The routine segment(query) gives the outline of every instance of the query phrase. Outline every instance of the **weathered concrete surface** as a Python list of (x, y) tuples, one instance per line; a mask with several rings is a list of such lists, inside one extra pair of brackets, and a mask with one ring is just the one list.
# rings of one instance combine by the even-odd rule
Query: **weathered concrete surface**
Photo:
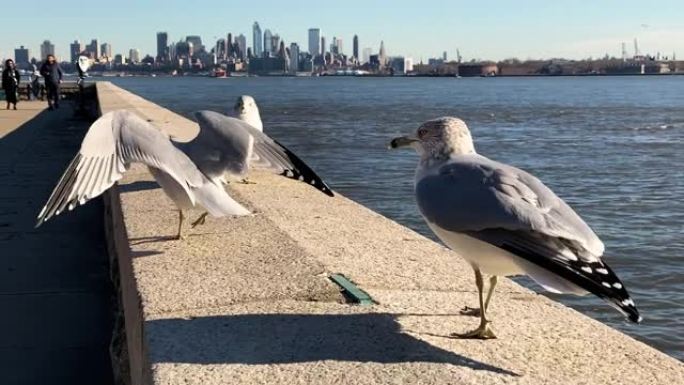
[[(262, 173), (250, 175), (255, 185), (230, 184), (231, 194), (258, 214), (254, 217), (209, 219), (204, 226), (189, 231), (187, 241), (168, 240), (175, 231), (177, 215), (172, 204), (155, 185), (145, 169), (136, 168), (124, 178), (117, 193), (107, 201), (121, 213), (119, 227), (112, 228), (120, 244), (120, 263), (128, 263), (129, 307), (136, 337), (128, 341), (139, 354), (133, 376), (137, 383), (174, 384), (273, 383), (400, 384), (676, 384), (684, 380), (684, 364), (568, 308), (503, 279), (490, 308), (499, 339), (487, 341), (449, 339), (449, 334), (474, 328), (478, 320), (458, 314), (460, 307), (477, 304), (471, 270), (459, 257), (439, 245), (343, 197), (330, 198), (301, 183)], [(191, 121), (106, 83), (99, 83), (98, 90), (102, 111), (129, 108), (177, 136), (188, 137), (198, 129)], [(367, 290), (379, 303), (371, 307), (357, 307), (343, 303), (326, 275), (341, 272)]]
[(66, 102), (61, 110), (46, 112), (46, 102), (20, 102), (18, 111), (0, 110), (0, 384), (109, 384), (112, 380), (109, 346), (112, 326), (111, 313), (111, 290), (102, 219), (102, 203), (97, 200), (70, 215), (56, 218), (38, 229), (33, 228), (36, 216), (68, 162), (77, 150), (87, 123), (71, 120), (72, 110)]

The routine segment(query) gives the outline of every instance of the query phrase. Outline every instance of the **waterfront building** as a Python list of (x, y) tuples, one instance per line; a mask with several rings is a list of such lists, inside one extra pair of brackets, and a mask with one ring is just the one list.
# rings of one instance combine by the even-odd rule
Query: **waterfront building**
[(353, 56), (357, 61), (360, 59), (359, 54), (359, 44), (358, 35), (354, 35), (353, 40)]
[(362, 64), (368, 63), (370, 61), (370, 57), (372, 54), (372, 48), (364, 48), (362, 52), (361, 63)]
[(99, 59), (100, 55), (100, 47), (98, 39), (92, 39), (90, 45), (89, 43), (86, 47), (86, 51), (88, 56), (95, 61)]
[(233, 38), (232, 33), (228, 33), (226, 38), (225, 45), (225, 51), (226, 59), (234, 56), (233, 44), (234, 42)]
[(253, 25), (253, 41), (252, 54), (257, 57), (261, 57), (263, 52), (263, 40), (262, 31), (257, 21), (255, 21)]
[(107, 62), (111, 61), (112, 57), (112, 48), (111, 44), (107, 43), (103, 43), (100, 47), (100, 51), (101, 59), (103, 59)]
[(140, 62), (140, 51), (137, 49), (134, 48), (129, 50), (129, 62), (132, 64), (136, 64)]
[(278, 57), (252, 57), (249, 63), (248, 70), (250, 74), (269, 75), (281, 74), (286, 73), (288, 64), (284, 58)]
[(21, 48), (16, 48), (14, 51), (14, 60), (16, 65), (19, 66), (26, 66), (31, 63), (30, 62), (30, 58), (29, 49), (24, 47), (23, 45), (19, 47)]
[(270, 30), (271, 29), (266, 29), (263, 34), (263, 56), (267, 57), (272, 55), (274, 52), (272, 48), (272, 34)]
[(235, 38), (235, 42), (238, 48), (239, 48), (239, 52), (236, 52), (236, 57), (243, 60), (245, 59), (247, 51), (247, 43), (246, 36), (242, 34), (240, 34)]
[(196, 35), (190, 35), (186, 37), (186, 42), (191, 43), (192, 50), (191, 51), (191, 55), (195, 55), (197, 53), (203, 52), (205, 49), (200, 36)]
[(114, 57), (114, 64), (117, 65), (121, 65), (125, 64), (125, 58), (120, 54), (116, 54)]
[(157, 32), (157, 52), (156, 61), (163, 63), (167, 63), (171, 58), (168, 40), (168, 32)]
[(308, 31), (308, 46), (309, 54), (313, 57), (317, 56), (317, 55), (321, 54), (320, 44), (321, 40), (321, 32), (319, 28), (310, 28)]
[(78, 58), (83, 51), (84, 51), (84, 47), (82, 43), (78, 40), (75, 40), (74, 42), (70, 44), (70, 62), (72, 63), (76, 63), (78, 62)]
[(41, 58), (39, 59), (43, 60), (49, 55), (55, 55), (55, 46), (48, 40), (44, 40), (40, 47), (41, 53)]
[(299, 71), (299, 65), (300, 49), (297, 43), (291, 43), (290, 48), (290, 55), (289, 72), (292, 74), (296, 74), (297, 71)]

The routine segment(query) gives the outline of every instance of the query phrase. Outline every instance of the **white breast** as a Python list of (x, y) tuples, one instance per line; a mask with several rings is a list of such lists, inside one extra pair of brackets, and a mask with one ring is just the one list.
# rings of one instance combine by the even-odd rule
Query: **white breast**
[(484, 274), (502, 276), (507, 276), (523, 274), (524, 272), (520, 267), (518, 262), (520, 258), (504, 250), (472, 237), (465, 234), (449, 231), (441, 228), (434, 223), (426, 222), (432, 231), (450, 248), (471, 264), (477, 266)]

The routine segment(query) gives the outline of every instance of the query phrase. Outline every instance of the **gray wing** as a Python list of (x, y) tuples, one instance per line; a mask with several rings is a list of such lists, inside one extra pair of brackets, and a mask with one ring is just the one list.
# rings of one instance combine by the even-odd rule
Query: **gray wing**
[(334, 196), (331, 190), (323, 180), (307, 165), (293, 153), (285, 147), (262, 132), (242, 121), (213, 111), (200, 111), (195, 114), (200, 127), (200, 134), (191, 142), (179, 145), (198, 166), (205, 173), (211, 177), (218, 177), (227, 171), (236, 174), (244, 174), (249, 166), (250, 159), (258, 166), (289, 178), (302, 181), (330, 196)]
[(120, 110), (107, 113), (95, 121), (83, 139), (80, 150), (68, 166), (38, 217), (37, 227), (53, 216), (72, 209), (101, 194), (119, 180), (132, 162), (139, 162), (160, 170), (167, 174), (181, 186), (194, 204), (194, 197), (189, 188), (202, 186), (202, 175), (190, 160), (172, 144), (167, 136), (139, 117), (127, 111)]
[[(441, 167), (437, 174), (427, 176), (417, 181), (416, 188), (417, 201), (421, 211), (427, 220), (446, 230), (463, 233), (501, 248), (606, 300), (636, 323), (641, 319), (632, 299), (617, 276), (601, 259), (605, 246), (591, 229), (569, 206), (538, 179), (525, 171), (475, 155), (466, 155), (458, 158)], [(530, 275), (546, 287), (535, 275)]]
[(476, 232), (489, 229), (500, 229), (525, 232), (542, 235), (547, 237), (565, 240), (576, 249), (582, 252), (579, 257), (589, 260), (597, 260), (603, 253), (604, 245), (587, 224), (561, 199), (535, 177), (524, 171), (477, 155), (469, 155), (458, 158), (442, 167), (438, 173), (421, 179), (416, 185), (416, 193), (419, 206), (423, 214), (427, 219), (445, 229), (458, 232)]

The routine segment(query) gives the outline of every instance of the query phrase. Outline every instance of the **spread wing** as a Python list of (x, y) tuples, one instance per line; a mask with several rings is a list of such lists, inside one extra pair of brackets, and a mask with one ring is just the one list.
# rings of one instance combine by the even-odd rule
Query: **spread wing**
[(128, 111), (120, 110), (107, 113), (95, 121), (84, 138), (80, 149), (67, 168), (38, 216), (37, 227), (53, 216), (72, 209), (101, 194), (119, 180), (132, 162), (138, 162), (163, 171), (183, 188), (194, 205), (194, 195), (190, 192), (190, 187), (198, 187), (203, 184), (202, 175), (192, 162), (174, 146), (166, 135), (141, 118)]
[(198, 166), (201, 170), (211, 177), (220, 177), (225, 171), (243, 175), (247, 170), (250, 159), (257, 166), (292, 179), (296, 179), (308, 184), (330, 196), (334, 196), (333, 192), (321, 178), (303, 161), (287, 148), (255, 128), (241, 120), (210, 111), (201, 111), (196, 113), (196, 117), (200, 126), (200, 134), (191, 142), (179, 145)]
[[(466, 234), (506, 250), (551, 273), (603, 298), (635, 321), (640, 319), (638, 312), (621, 281), (601, 259), (605, 246), (587, 224), (561, 199), (535, 177), (525, 171), (475, 155), (466, 155), (452, 161), (441, 167), (437, 174), (425, 176), (416, 183), (416, 197), (421, 211), (427, 220), (446, 230)], [(527, 272), (532, 278), (549, 288), (548, 274), (538, 279), (532, 272)]]

